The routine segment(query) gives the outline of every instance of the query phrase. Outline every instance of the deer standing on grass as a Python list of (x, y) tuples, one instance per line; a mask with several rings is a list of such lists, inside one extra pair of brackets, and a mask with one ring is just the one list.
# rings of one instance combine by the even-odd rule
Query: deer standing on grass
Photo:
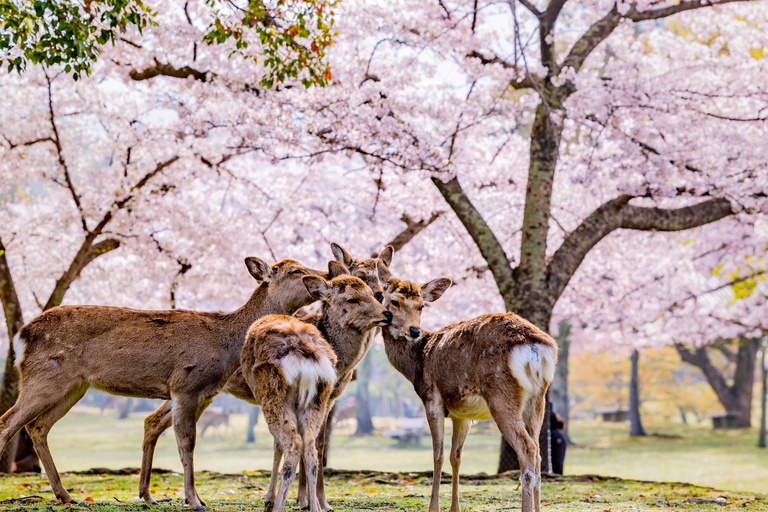
[[(152, 505), (157, 503), (151, 495), (150, 491), (151, 473), (154, 451), (160, 436), (172, 425), (171, 402), (167, 400), (154, 412), (146, 417), (144, 424), (144, 434), (142, 463), (139, 484), (139, 494), (146, 503)], [(395, 250), (391, 246), (387, 246), (377, 258), (358, 260), (351, 258), (342, 248), (335, 244), (331, 244), (332, 251), (339, 261), (343, 259), (351, 265), (350, 269), (351, 274), (363, 280), (373, 291), (376, 298), (381, 301), (383, 290), (378, 280), (376, 269), (377, 264), (390, 265)], [(254, 395), (246, 382), (239, 367), (229, 379), (221, 391), (255, 405), (261, 405), (258, 397)], [(325, 497), (323, 476), (321, 472), (318, 482), (319, 494), (323, 506), (326, 511), (330, 509)], [(304, 486), (304, 471), (300, 475), (300, 502), (306, 507), (306, 490)], [(283, 311), (266, 311), (262, 314), (256, 314), (257, 317), (271, 313), (282, 314), (292, 314), (299, 308), (291, 308)], [(366, 352), (373, 340), (372, 331), (364, 344)], [(322, 457), (324, 447), (324, 435), (318, 448)], [(305, 295), (307, 290), (302, 286)], [(244, 339), (246, 330), (242, 332)]]
[[(329, 265), (329, 281), (313, 276), (304, 276), (303, 281), (311, 295), (322, 302), (322, 312), (303, 321), (289, 316), (270, 315), (259, 320), (249, 330), (241, 356), (241, 370), (254, 395), (260, 397), (264, 417), (275, 440), (274, 462), (268, 491), (265, 497), (265, 509), (283, 512), (289, 489), (301, 460), (307, 484), (308, 506), (311, 512), (321, 512), (317, 494), (317, 480), (322, 470), (317, 446), (325, 428), (330, 399), (339, 396), (350, 379), (354, 365), (365, 354), (364, 342), (374, 327), (388, 324), (391, 316), (375, 298), (372, 290), (360, 279), (346, 274), (347, 270), (340, 263), (332, 261)], [(285, 459), (282, 469), (280, 487), (276, 495), (277, 477), (283, 455)]]
[(98, 306), (60, 306), (47, 311), (23, 327), (15, 338), (20, 374), (20, 392), (17, 403), (0, 418), (0, 452), (22, 426), (26, 425), (56, 496), (64, 503), (76, 503), (62, 484), (47, 444), (47, 435), (53, 425), (68, 412), (90, 387), (120, 395), (171, 400), (175, 433), (184, 473), (186, 500), (194, 510), (205, 509), (194, 487), (193, 454), (196, 436), (195, 423), (202, 411), (240, 364), (240, 355), (247, 330), (254, 321), (265, 314), (295, 310), (314, 301), (301, 280), (306, 275), (322, 276), (326, 274), (309, 268), (293, 260), (284, 260), (272, 266), (257, 258), (246, 258), (245, 263), (250, 273), (260, 284), (245, 305), (230, 314), (179, 310), (150, 311)]
[(391, 324), (382, 330), (388, 359), (412, 384), (424, 404), (433, 442), (434, 469), (429, 512), (439, 512), (439, 490), (443, 460), (444, 421), (447, 416), (453, 423), (451, 454), (452, 478), (451, 512), (460, 512), (458, 484), (462, 448), (470, 429), (470, 421), (494, 419), (504, 437), (515, 450), (521, 464), (522, 512), (540, 512), (540, 457), (538, 440), (545, 413), (545, 395), (553, 378), (558, 350), (556, 342), (547, 334), (526, 320), (512, 313), (482, 315), (471, 320), (450, 325), (434, 333), (424, 332), (420, 326), (421, 311), (425, 304), (439, 299), (452, 283), (446, 277), (421, 285), (393, 277), (386, 267), (378, 267), (379, 278), (385, 290), (383, 303), (393, 315)]

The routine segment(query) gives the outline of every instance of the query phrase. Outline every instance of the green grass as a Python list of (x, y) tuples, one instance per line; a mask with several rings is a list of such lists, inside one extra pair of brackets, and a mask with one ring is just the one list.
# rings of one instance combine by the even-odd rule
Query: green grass
[[(569, 448), (564, 479), (544, 481), (543, 496), (548, 510), (699, 510), (722, 509), (721, 505), (692, 503), (685, 500), (726, 496), (729, 509), (768, 511), (765, 501), (755, 498), (768, 491), (768, 451), (757, 449), (755, 431), (713, 431), (709, 428), (678, 425), (646, 425), (646, 430), (680, 437), (629, 439), (626, 425), (576, 421), (571, 423), (571, 435), (577, 445)], [(333, 437), (330, 464), (335, 469), (359, 471), (330, 477), (330, 497), (336, 510), (425, 510), (427, 501), (429, 479), (418, 472), (431, 470), (431, 444), (427, 435), (419, 447), (403, 447), (383, 436), (353, 437), (349, 428), (340, 428)], [(245, 416), (232, 415), (232, 428), (200, 439), (195, 455), (201, 493), (216, 512), (261, 505), (271, 463), (272, 440), (262, 419), (257, 427), (257, 443), (244, 443)], [(50, 434), (51, 448), (60, 470), (71, 472), (95, 467), (118, 468), (139, 466), (143, 416), (134, 414), (127, 420), (117, 420), (112, 412), (101, 415), (95, 410), (79, 406), (61, 421)], [(138, 477), (135, 470), (129, 475), (100, 474), (96, 475), (68, 474), (62, 478), (74, 496), (93, 498), (99, 510), (138, 509), (137, 493)], [(462, 503), (468, 511), (502, 510), (520, 506), (517, 482), (507, 477), (496, 480), (469, 478), (463, 487)], [(180, 465), (172, 431), (161, 437), (154, 465), (174, 472), (154, 476), (156, 498), (174, 499), (157, 510), (178, 509), (182, 499)], [(462, 475), (496, 471), (500, 435), (493, 425), (477, 425), (468, 439), (463, 458)], [(49, 508), (53, 500), (47, 480), (38, 475), (0, 477), (0, 499), (37, 495), (43, 497), (40, 501), (0, 503), (1, 510), (23, 507), (34, 511)], [(444, 508), (448, 510), (450, 487), (443, 486)], [(595, 479), (578, 476), (587, 474), (630, 479)], [(375, 419), (377, 427), (384, 428), (394, 420)], [(687, 482), (662, 484), (642, 481)]]

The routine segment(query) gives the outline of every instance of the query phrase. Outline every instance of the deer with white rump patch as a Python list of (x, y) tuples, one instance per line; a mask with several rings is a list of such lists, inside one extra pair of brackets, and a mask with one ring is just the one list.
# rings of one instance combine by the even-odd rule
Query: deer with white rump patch
[(209, 313), (179, 310), (161, 311), (145, 311), (126, 308), (94, 306), (61, 306), (47, 311), (22, 328), (17, 339), (21, 388), (17, 403), (0, 418), (0, 452), (22, 426), (26, 425), (56, 496), (64, 503), (75, 503), (60, 480), (47, 444), (47, 435), (53, 425), (68, 412), (90, 387), (121, 395), (172, 400), (173, 423), (184, 474), (186, 500), (191, 507), (198, 510), (205, 509), (194, 487), (193, 454), (196, 436), (195, 423), (202, 411), (240, 364), (240, 355), (247, 330), (254, 321), (265, 314), (291, 312), (314, 301), (301, 280), (306, 275), (323, 276), (327, 275), (287, 259), (272, 266), (257, 258), (246, 258), (245, 263), (250, 273), (260, 284), (246, 304), (232, 313)]
[[(365, 354), (363, 343), (369, 331), (375, 327), (388, 324), (391, 316), (375, 298), (372, 290), (360, 279), (347, 274), (347, 269), (333, 260), (329, 265), (329, 281), (313, 276), (304, 276), (303, 281), (311, 295), (322, 302), (322, 310), (319, 315), (300, 320), (294, 317), (271, 315), (256, 321), (247, 334), (241, 357), (241, 370), (254, 395), (260, 397), (264, 417), (275, 440), (274, 464), (265, 503), (266, 510), (283, 511), (289, 490), (301, 459), (307, 483), (307, 499), (310, 512), (321, 512), (317, 494), (317, 482), (321, 469), (317, 446), (326, 423), (329, 400), (338, 396), (349, 381), (355, 363)], [(280, 487), (276, 494), (277, 478), (283, 457)]]
[(470, 428), (470, 421), (494, 419), (504, 437), (515, 450), (521, 463), (522, 512), (540, 511), (540, 457), (538, 441), (545, 411), (545, 395), (553, 378), (558, 350), (556, 342), (548, 335), (526, 320), (512, 313), (482, 315), (471, 320), (451, 325), (433, 333), (424, 332), (420, 326), (421, 311), (425, 304), (436, 301), (452, 284), (448, 278), (439, 279), (420, 285), (393, 277), (385, 267), (379, 267), (378, 272), (384, 291), (384, 304), (393, 315), (391, 324), (382, 330), (388, 359), (412, 384), (424, 404), (433, 442), (434, 470), (429, 512), (439, 512), (439, 490), (443, 460), (444, 421), (447, 416), (454, 422), (450, 460), (452, 468), (452, 493), (451, 512), (459, 512), (459, 471), (462, 449)]

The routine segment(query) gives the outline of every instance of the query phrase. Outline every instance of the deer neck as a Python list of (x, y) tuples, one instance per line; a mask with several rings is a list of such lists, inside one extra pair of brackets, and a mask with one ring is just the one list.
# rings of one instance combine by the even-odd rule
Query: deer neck
[(275, 298), (271, 292), (268, 283), (261, 283), (256, 289), (246, 303), (228, 316), (228, 321), (230, 328), (230, 335), (239, 344), (241, 349), (244, 342), (246, 333), (252, 324), (261, 317), (271, 314), (291, 314), (296, 311), (287, 311), (280, 301)]
[(389, 360), (393, 367), (406, 377), (411, 383), (415, 383), (416, 379), (422, 372), (424, 360), (424, 349), (427, 341), (430, 335), (426, 333), (421, 337), (414, 341), (409, 341), (401, 337), (395, 337), (390, 333), (388, 328), (383, 328), (382, 331), (385, 347), (385, 351)]
[(337, 356), (337, 362), (336, 366), (337, 372), (340, 376), (353, 369), (364, 356), (370, 346), (372, 329), (360, 330), (352, 326), (344, 325), (334, 319), (329, 309), (324, 304), (317, 326), (321, 333), (332, 347)]

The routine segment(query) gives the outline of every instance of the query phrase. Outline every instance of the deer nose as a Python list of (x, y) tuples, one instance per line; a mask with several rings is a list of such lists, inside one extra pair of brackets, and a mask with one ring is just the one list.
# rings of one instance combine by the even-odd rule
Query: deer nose
[(389, 311), (385, 311), (383, 314), (387, 321), (391, 323), (393, 316), (391, 312)]
[(379, 292), (378, 291), (375, 295), (375, 299), (380, 303), (384, 302), (383, 301), (383, 293)]
[(420, 329), (414, 327), (410, 327), (409, 332), (410, 336), (413, 338), (418, 338), (420, 335)]

